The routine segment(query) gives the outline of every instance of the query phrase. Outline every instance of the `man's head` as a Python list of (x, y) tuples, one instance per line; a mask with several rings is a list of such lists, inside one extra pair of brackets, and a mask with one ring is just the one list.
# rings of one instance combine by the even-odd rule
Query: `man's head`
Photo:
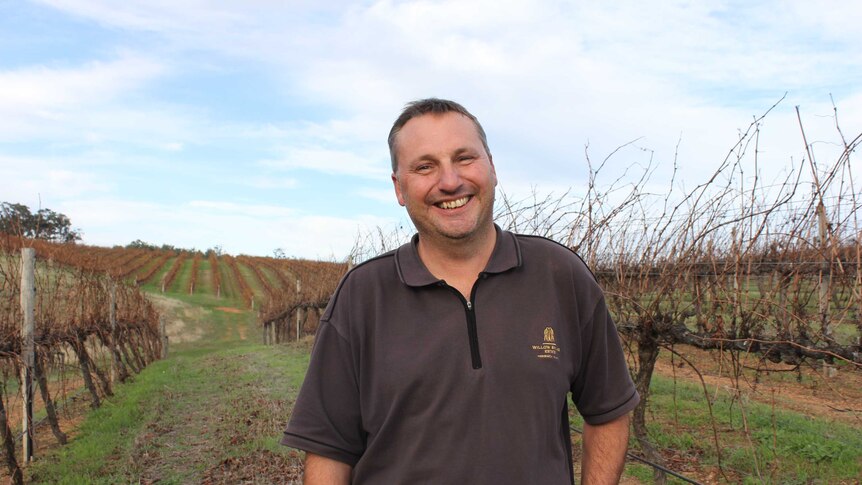
[(495, 169), (488, 149), (483, 130), (474, 117), (461, 106), (451, 101), (424, 100), (409, 104), (393, 127), (389, 138), (394, 166), (391, 176), (399, 203), (405, 207), (420, 236), (420, 240), (448, 245), (468, 241), (486, 241), (494, 237), (493, 212), (496, 181)]
[(388, 138), (388, 144), (391, 158), (392, 172), (396, 173), (398, 169), (397, 154), (397, 139), (399, 134), (406, 123), (412, 119), (424, 115), (431, 114), (458, 113), (470, 119), (474, 125), (479, 138), (489, 158), (491, 157), (490, 151), (488, 147), (487, 138), (484, 130), (476, 117), (460, 104), (450, 100), (435, 98), (428, 98), (410, 102), (405, 107), (401, 114), (394, 123), (390, 131)]

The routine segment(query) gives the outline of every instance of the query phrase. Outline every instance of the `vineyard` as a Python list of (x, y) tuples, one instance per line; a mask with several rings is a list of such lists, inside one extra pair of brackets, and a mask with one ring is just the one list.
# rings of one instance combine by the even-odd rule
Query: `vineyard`
[[(131, 252), (123, 257), (112, 273), (105, 274), (93, 269), (100, 266), (89, 251), (80, 253), (66, 245), (55, 245), (32, 242), (41, 259), (34, 261), (32, 252), (21, 252), (21, 239), (3, 236), (0, 240), (0, 288), (3, 296), (0, 311), (0, 366), (3, 376), (0, 404), (0, 432), (3, 438), (4, 462), (14, 483), (22, 483), (23, 478), (17, 454), (27, 463), (32, 458), (33, 396), (34, 387), (38, 387), (44, 412), (56, 440), (63, 445), (67, 439), (57, 420), (56, 402), (66, 402), (70, 396), (64, 391), (80, 380), (90, 397), (92, 408), (98, 408), (105, 397), (112, 395), (112, 384), (126, 380), (133, 373), (139, 373), (146, 365), (159, 357), (162, 351), (158, 314), (139, 290), (133, 286), (117, 283), (119, 275), (127, 275), (146, 266), (140, 254)], [(23, 424), (22, 453), (16, 453), (14, 417), (21, 408), (28, 410), (17, 417)], [(64, 266), (73, 261), (80, 262), (78, 267)], [(34, 289), (31, 299), (24, 296)]]
[[(224, 306), (260, 310), (262, 316), (278, 306), (275, 302), (282, 300), (293, 308), (316, 290), (315, 307), (304, 304), (306, 318), (287, 329), (279, 326), (278, 341), (314, 333), (317, 324), (312, 311), (325, 307), (327, 287), (347, 270), (343, 264), (297, 260), (222, 255), (169, 249), (143, 248), (104, 248), (69, 243), (61, 244), (0, 234), (0, 332), (0, 368), (3, 374), (0, 404), (0, 423), (3, 442), (3, 462), (14, 483), (21, 483), (21, 460), (29, 461), (33, 450), (25, 449), (20, 410), (25, 386), (22, 381), (22, 366), (27, 354), (23, 349), (21, 291), (22, 247), (35, 249), (35, 283), (34, 382), (39, 391), (36, 409), (50, 427), (57, 443), (64, 444), (68, 440), (57, 417), (57, 408), (77, 398), (83, 389), (92, 408), (98, 408), (117, 382), (124, 382), (163, 355), (164, 329), (158, 313), (146, 294), (185, 294), (214, 299)], [(298, 290), (304, 278), (305, 290)], [(322, 280), (317, 274), (329, 275)]]

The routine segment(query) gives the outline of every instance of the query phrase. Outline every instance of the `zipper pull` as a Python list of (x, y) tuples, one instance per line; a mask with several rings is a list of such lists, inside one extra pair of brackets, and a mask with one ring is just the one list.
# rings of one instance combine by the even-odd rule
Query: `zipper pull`
[(472, 311), (473, 308), (472, 303), (473, 302), (469, 301), (470, 300), (466, 301), (467, 306), (468, 310)]

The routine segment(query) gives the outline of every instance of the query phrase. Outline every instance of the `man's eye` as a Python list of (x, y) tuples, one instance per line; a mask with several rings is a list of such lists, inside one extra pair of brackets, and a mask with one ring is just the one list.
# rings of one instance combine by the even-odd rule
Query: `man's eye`
[(420, 172), (425, 172), (430, 170), (432, 166), (428, 165), (420, 165), (415, 168), (415, 171)]
[(471, 155), (463, 155), (459, 157), (458, 156), (458, 161), (470, 161), (474, 159), (475, 157)]

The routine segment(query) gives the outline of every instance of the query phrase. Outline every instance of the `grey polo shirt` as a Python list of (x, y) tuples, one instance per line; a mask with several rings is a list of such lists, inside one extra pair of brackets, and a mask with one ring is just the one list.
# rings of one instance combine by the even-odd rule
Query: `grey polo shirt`
[(480, 274), (469, 299), (428, 272), (417, 254), (417, 240), (358, 266), (343, 278), (322, 318), (311, 357), (310, 366), (281, 443), (353, 465), (353, 484), (573, 484), (566, 396), (568, 392), (587, 423), (600, 424), (633, 410), (639, 398), (628, 372), (620, 342), (601, 291), (585, 264), (571, 250), (544, 238), (516, 235), (497, 229), (496, 246), (485, 270)]

